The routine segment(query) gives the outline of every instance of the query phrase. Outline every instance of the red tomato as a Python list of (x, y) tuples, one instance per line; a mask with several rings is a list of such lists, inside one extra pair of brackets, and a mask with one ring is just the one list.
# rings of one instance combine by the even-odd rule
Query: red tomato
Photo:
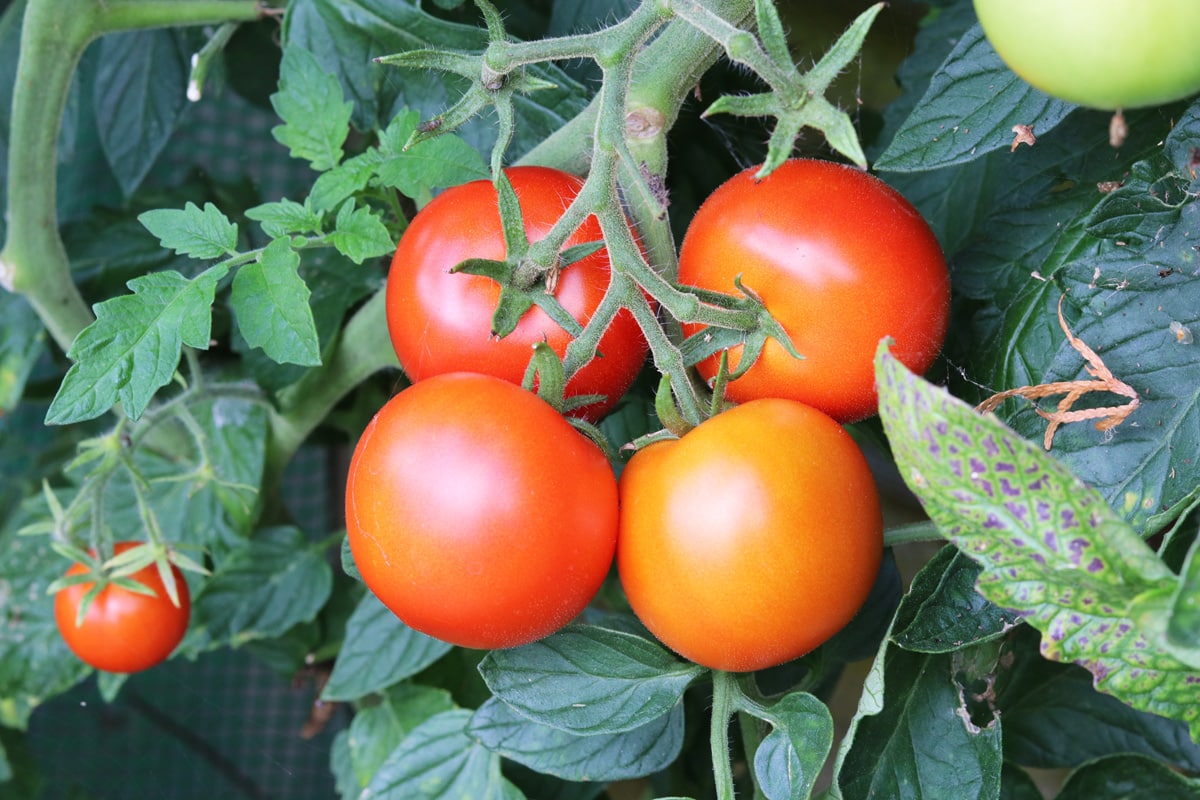
[[(755, 181), (753, 168), (734, 176), (707, 198), (688, 227), (680, 252), (679, 282), (735, 295), (734, 279), (739, 275), (786, 331), (803, 360), (796, 359), (774, 340), (768, 341), (757, 363), (727, 387), (727, 398), (738, 402), (763, 397), (783, 397), (807, 403), (844, 423), (872, 416), (877, 410), (873, 363), (879, 340), (890, 335), (896, 342), (891, 351), (909, 368), (921, 374), (929, 368), (939, 352), (947, 330), (950, 297), (948, 272), (940, 246), (924, 219), (903, 197), (879, 180), (859, 170), (825, 161), (795, 159), (785, 162), (763, 181)], [(718, 369), (715, 356), (697, 365), (704, 378), (711, 379)], [(736, 368), (740, 347), (731, 351), (731, 369)], [(684, 326), (689, 335), (699, 327)]]
[(882, 558), (882, 517), (874, 479), (858, 446), (835, 421), (815, 409), (788, 399), (761, 399), (732, 408), (702, 423), (679, 440), (651, 444), (633, 455), (620, 478), (620, 525), (617, 560), (621, 581), (635, 614), (664, 644), (694, 662), (720, 671), (760, 670), (799, 657), (823, 643), (852, 619), (870, 592)]
[[(155, 592), (154, 596), (139, 594), (113, 584), (106, 585), (94, 599), (80, 625), (76, 624), (78, 608), (84, 596), (94, 586), (91, 582), (72, 585), (56, 593), (55, 600), (55, 616), (58, 629), (69, 648), (82, 660), (96, 669), (117, 673), (131, 673), (147, 669), (167, 659), (185, 636), (190, 616), (190, 595), (186, 581), (178, 568), (172, 566), (181, 605), (173, 605), (156, 566), (152, 563), (128, 577)], [(119, 542), (114, 545), (114, 556), (136, 546), (138, 542)], [(77, 562), (66, 571), (67, 576), (86, 573), (88, 568)]]
[(528, 643), (554, 632), (578, 615), (595, 595), (612, 565), (616, 538), (617, 502), (615, 477), (602, 452), (541, 399), (515, 385), (490, 376), (456, 372), (418, 382), (394, 397), (381, 409), (360, 438), (350, 465), (346, 497), (347, 530), (353, 558), (367, 586), (406, 624), (429, 635), (467, 648), (502, 648)]
[[(500, 285), (489, 277), (449, 271), (467, 258), (504, 260), (506, 253), (496, 192), (491, 182), (480, 180), (447, 189), (419, 212), (404, 233), (394, 257), (387, 283), (387, 317), (391, 340), (404, 371), (413, 382), (446, 372), (465, 371), (489, 374), (520, 384), (530, 359), (532, 345), (545, 340), (561, 358), (573, 337), (538, 307), (531, 307), (511, 333), (500, 340), (491, 335), (491, 321), (499, 299)], [(608, 399), (571, 412), (595, 421), (605, 414), (629, 388), (645, 360), (648, 346), (634, 318), (625, 310), (618, 315), (600, 341), (599, 355), (572, 377), (566, 388), (567, 397), (598, 393)], [(520, 202), (526, 234), (533, 242), (545, 236), (581, 188), (581, 179), (557, 170), (533, 166), (509, 168), (506, 172)], [(564, 268), (553, 295), (582, 326), (592, 317), (610, 282), (610, 261), (603, 249)], [(597, 219), (590, 216), (566, 242), (566, 247), (602, 239)]]

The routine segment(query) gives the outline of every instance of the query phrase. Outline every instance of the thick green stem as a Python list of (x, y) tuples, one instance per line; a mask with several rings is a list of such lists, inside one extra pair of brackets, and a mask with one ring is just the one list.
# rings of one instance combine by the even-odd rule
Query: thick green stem
[(27, 298), (60, 348), (68, 349), (78, 333), (93, 321), (93, 316), (74, 283), (64, 245), (59, 236), (56, 203), (56, 143), (72, 75), (87, 44), (103, 33), (129, 29), (255, 19), (262, 9), (256, 0), (31, 0), (26, 6), (14, 92), (8, 150), (8, 238), (0, 255), (0, 286)]
[(280, 399), (280, 411), (272, 415), (271, 430), (266, 457), (264, 485), (268, 497), (278, 484), (284, 468), (301, 445), (340, 400), (371, 375), (383, 369), (399, 365), (387, 335), (385, 291), (381, 289), (349, 320), (324, 366), (311, 370), (298, 382), (284, 392)]

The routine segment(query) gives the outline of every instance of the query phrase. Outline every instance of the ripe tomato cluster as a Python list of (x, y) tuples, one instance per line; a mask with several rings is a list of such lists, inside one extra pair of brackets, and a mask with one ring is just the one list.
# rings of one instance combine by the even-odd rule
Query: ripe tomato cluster
[[(462, 260), (505, 257), (495, 190), (487, 183), (447, 190), (416, 216), (397, 249), (387, 287), (389, 331), (402, 365), (415, 383), (381, 408), (358, 442), (349, 471), (345, 506), (350, 547), (362, 578), (385, 605), (416, 630), (465, 647), (502, 648), (531, 642), (564, 626), (590, 603), (615, 562), (629, 605), (652, 633), (681, 655), (716, 670), (756, 670), (799, 657), (828, 639), (857, 613), (872, 587), (882, 556), (882, 516), (867, 460), (841, 424), (875, 413), (873, 359), (880, 338), (893, 337), (895, 353), (913, 369), (928, 369), (947, 330), (949, 278), (938, 243), (918, 213), (892, 189), (862, 172), (822, 162), (794, 160), (760, 182), (744, 172), (716, 190), (693, 219), (680, 252), (680, 283), (732, 294), (737, 278), (775, 315), (805, 360), (771, 343), (757, 363), (728, 385), (733, 406), (676, 439), (648, 445), (632, 456), (618, 482), (602, 452), (550, 405), (519, 386), (534, 341), (546, 339), (561, 355), (570, 337), (535, 308), (505, 340), (490, 337), (489, 321), (500, 291), (494, 280), (449, 271)], [(606, 395), (587, 415), (602, 414), (625, 391), (647, 352), (639, 331), (613, 325), (602, 344), (602, 369), (576, 374), (567, 391)], [(509, 171), (531, 239), (547, 231), (578, 191), (579, 181), (551, 170), (528, 168)], [(609, 266), (602, 251), (565, 269), (556, 291), (564, 306), (583, 323), (607, 288)], [(591, 308), (562, 293), (565, 285), (593, 291)], [(707, 377), (717, 368), (712, 358), (697, 367)], [(595, 240), (599, 231), (582, 231), (577, 241)]]
[[(55, 594), (55, 617), (58, 630), (71, 651), (83, 661), (96, 669), (116, 673), (133, 673), (155, 666), (168, 658), (185, 636), (190, 616), (190, 596), (187, 584), (177, 567), (171, 566), (179, 599), (178, 606), (171, 600), (156, 565), (150, 564), (128, 577), (145, 588), (147, 594), (112, 583), (105, 584), (92, 600), (81, 621), (78, 615), (83, 598), (93, 589), (94, 582), (73, 583)], [(88, 566), (77, 562), (67, 570), (64, 577), (87, 574)], [(114, 544), (114, 556), (138, 546), (137, 542), (125, 541)]]

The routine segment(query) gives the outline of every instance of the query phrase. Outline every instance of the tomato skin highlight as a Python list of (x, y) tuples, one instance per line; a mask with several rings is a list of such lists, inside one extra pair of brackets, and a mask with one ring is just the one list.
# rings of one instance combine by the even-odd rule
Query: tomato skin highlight
[[(736, 296), (735, 277), (758, 296), (787, 333), (803, 359), (795, 359), (776, 341), (768, 340), (758, 361), (743, 375), (729, 383), (725, 396), (737, 402), (766, 397), (788, 398), (809, 404), (842, 422), (857, 421), (877, 413), (873, 360), (880, 339), (892, 336), (895, 357), (918, 374), (927, 371), (939, 353), (948, 327), (950, 294), (949, 273), (939, 244), (924, 218), (901, 195), (876, 178), (852, 167), (811, 159), (791, 159), (762, 181), (754, 180), (755, 167), (734, 176), (707, 197), (690, 224), (680, 250), (679, 282)], [(697, 370), (710, 381), (717, 372), (718, 356), (698, 363)], [(730, 350), (730, 368), (736, 369), (741, 347)], [(695, 325), (684, 325), (688, 335), (701, 329)]]
[(358, 442), (350, 466), (346, 495), (347, 529), (352, 555), (365, 583), (387, 607), (410, 627), (455, 645), (485, 649), (512, 647), (538, 640), (567, 624), (588, 605), (609, 572), (615, 551), (617, 524), (617, 483), (604, 454), (539, 397), (496, 377), (454, 372), (427, 379), (397, 394), (379, 411)]
[[(453, 187), (438, 195), (416, 215), (402, 237), (392, 262), (386, 289), (387, 320), (392, 343), (404, 371), (414, 383), (446, 372), (465, 371), (489, 374), (520, 384), (529, 361), (532, 345), (545, 340), (561, 359), (573, 337), (536, 305), (524, 314), (513, 332), (498, 340), (491, 333), (491, 321), (499, 299), (500, 284), (485, 276), (449, 272), (467, 258), (503, 260), (506, 254), (496, 191), (490, 181), (479, 180)], [(599, 393), (607, 399), (570, 412), (593, 421), (607, 413), (630, 387), (646, 358), (648, 346), (631, 313), (621, 310), (601, 339), (598, 356), (577, 372), (567, 384), (567, 397)], [(567, 173), (543, 167), (525, 166), (505, 170), (520, 202), (526, 234), (532, 242), (544, 238), (582, 187), (582, 180)], [(602, 249), (562, 269), (553, 295), (582, 326), (592, 317), (610, 283), (610, 263), (607, 250)], [(590, 216), (565, 242), (566, 247), (602, 240), (600, 225)]]
[(1163, 104), (1191, 96), (1200, 90), (1200, 49), (1196, 45), (1196, 33), (1200, 28), (1200, 3), (1186, 0), (975, 0), (974, 7), (985, 34), (1005, 63), (1025, 81), (1044, 92), (1076, 104), (1103, 110), (1129, 109)]
[[(98, 670), (116, 673), (134, 673), (155, 666), (168, 658), (185, 636), (189, 622), (191, 605), (188, 585), (177, 567), (172, 566), (180, 603), (177, 608), (170, 600), (156, 566), (151, 564), (128, 577), (153, 590), (157, 595), (152, 597), (131, 592), (117, 585), (109, 584), (95, 597), (80, 625), (76, 625), (77, 611), (84, 596), (93, 587), (92, 583), (74, 584), (55, 594), (55, 619), (62, 638), (77, 657)], [(131, 541), (114, 544), (114, 556), (140, 544)], [(65, 576), (87, 573), (87, 566), (76, 563), (66, 571)]]
[(854, 440), (831, 418), (803, 404), (783, 399), (760, 399), (730, 409), (702, 423), (678, 440), (652, 444), (634, 454), (620, 478), (621, 517), (617, 561), (622, 585), (635, 614), (664, 644), (691, 661), (720, 671), (752, 671), (777, 665), (806, 654), (836, 633), (856, 614), (872, 587), (882, 559), (882, 516), (873, 476)]

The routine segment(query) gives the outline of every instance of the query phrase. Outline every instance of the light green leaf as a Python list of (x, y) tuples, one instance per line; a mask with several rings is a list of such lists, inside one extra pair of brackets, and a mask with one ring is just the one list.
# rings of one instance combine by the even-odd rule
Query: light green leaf
[(95, 306), (97, 319), (79, 334), (67, 355), (76, 362), (67, 373), (47, 413), (46, 424), (66, 424), (99, 417), (119, 401), (128, 417), (138, 419), (158, 389), (170, 381), (177, 368), (183, 345), (206, 350), (210, 344), (211, 310), (217, 284), (227, 269), (218, 265), (190, 280), (173, 270), (138, 277), (127, 284), (134, 294), (115, 297)]
[(231, 301), (242, 335), (251, 346), (260, 348), (276, 362), (315, 366), (321, 363), (320, 348), (312, 310), (309, 304), (310, 290), (298, 272), (301, 257), (291, 248), (289, 238), (279, 238), (268, 245), (257, 260), (241, 267), (233, 280)]
[(258, 221), (267, 235), (276, 238), (291, 234), (308, 234), (319, 233), (321, 229), (321, 216), (311, 206), (308, 197), (303, 205), (285, 198), (275, 202), (266, 203), (247, 209), (244, 213), (248, 218)]
[(158, 209), (144, 212), (137, 217), (144, 227), (158, 239), (163, 247), (174, 251), (178, 254), (200, 259), (214, 259), (237, 254), (238, 228), (213, 203), (206, 203), (202, 210), (189, 201), (183, 209)]
[(325, 171), (335, 166), (342, 160), (342, 146), (348, 134), (353, 104), (343, 99), (342, 89), (337, 77), (328, 73), (310, 52), (294, 45), (285, 48), (280, 68), (279, 90), (271, 96), (272, 106), (285, 124), (272, 128), (272, 133), (278, 141), (288, 147), (293, 157), (308, 160), (316, 171)]
[(346, 200), (339, 209), (335, 223), (335, 230), (327, 237), (336, 249), (356, 264), (360, 264), (368, 258), (380, 257), (392, 253), (396, 247), (387, 229), (377, 215), (367, 208), (355, 206), (352, 201)]

